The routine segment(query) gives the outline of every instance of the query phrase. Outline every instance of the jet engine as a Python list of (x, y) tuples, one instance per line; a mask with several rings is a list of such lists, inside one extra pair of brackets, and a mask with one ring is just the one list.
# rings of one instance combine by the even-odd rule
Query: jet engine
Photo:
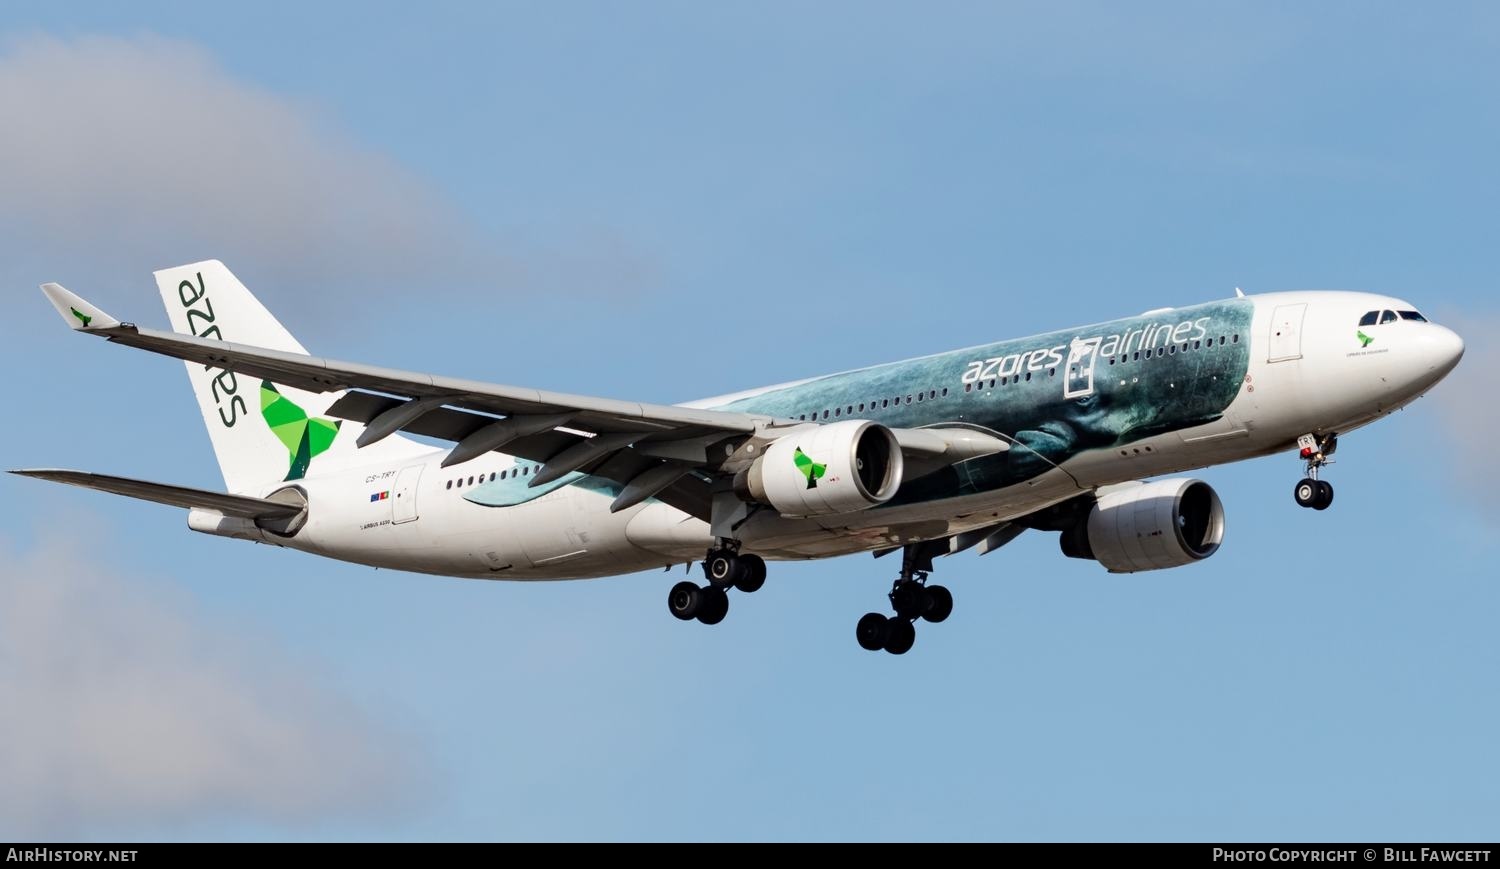
[(1222, 542), (1225, 525), (1224, 511), (1217, 493), (1205, 482), (1185, 477), (1129, 486), (1100, 495), (1091, 509), (1061, 534), (1062, 553), (1070, 557), (1096, 560), (1111, 572), (1126, 573), (1177, 567), (1213, 556)]
[(888, 501), (901, 485), (904, 467), (902, 450), (892, 430), (880, 424), (863, 420), (848, 420), (826, 425), (801, 426), (771, 442), (758, 460), (736, 477), (736, 490), (742, 499), (769, 505), (786, 517), (824, 516), (860, 511)]

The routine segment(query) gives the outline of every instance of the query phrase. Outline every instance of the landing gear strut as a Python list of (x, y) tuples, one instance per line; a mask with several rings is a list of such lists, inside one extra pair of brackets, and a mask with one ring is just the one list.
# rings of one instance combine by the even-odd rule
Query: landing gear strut
[(896, 615), (890, 616), (873, 612), (865, 614), (856, 625), (856, 638), (861, 647), (870, 651), (884, 650), (895, 655), (904, 654), (912, 648), (915, 640), (915, 621), (921, 618), (933, 623), (942, 622), (952, 613), (953, 597), (945, 586), (926, 584), (932, 568), (932, 553), (922, 543), (904, 546), (902, 569), (888, 596)]
[(669, 610), (677, 618), (685, 621), (696, 619), (702, 623), (712, 625), (722, 621), (727, 613), (729, 604), (727, 592), (732, 588), (749, 594), (761, 588), (766, 580), (766, 566), (764, 560), (757, 555), (739, 552), (738, 541), (724, 540), (708, 552), (702, 566), (708, 585), (701, 586), (689, 581), (678, 582), (671, 590), (668, 599)]
[(1337, 448), (1337, 434), (1320, 435), (1306, 434), (1298, 439), (1299, 453), (1306, 463), (1306, 477), (1294, 487), (1294, 499), (1299, 506), (1319, 510), (1325, 510), (1333, 503), (1334, 491), (1331, 484), (1319, 479), (1320, 470), (1333, 461), (1329, 458)]

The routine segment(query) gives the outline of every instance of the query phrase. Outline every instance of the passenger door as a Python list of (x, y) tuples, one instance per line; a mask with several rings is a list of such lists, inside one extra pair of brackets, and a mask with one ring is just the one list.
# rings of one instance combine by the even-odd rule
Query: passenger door
[(391, 524), (401, 524), (418, 519), (417, 499), (418, 485), (424, 466), (416, 465), (402, 469), (398, 474), (391, 500)]
[(1268, 362), (1272, 363), (1302, 358), (1301, 341), (1302, 329), (1308, 303), (1297, 303), (1277, 306), (1273, 311), (1268, 346)]
[(1084, 340), (1073, 339), (1070, 343), (1068, 356), (1066, 361), (1064, 385), (1064, 399), (1082, 398), (1093, 394), (1095, 390), (1094, 378), (1098, 352), (1102, 338), (1097, 337)]

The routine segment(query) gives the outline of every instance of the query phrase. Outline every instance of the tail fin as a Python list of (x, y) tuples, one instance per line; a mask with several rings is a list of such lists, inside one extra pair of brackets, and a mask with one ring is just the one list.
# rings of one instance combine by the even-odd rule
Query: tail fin
[[(327, 471), (407, 457), (425, 451), (423, 447), (396, 434), (358, 451), (355, 442), (363, 428), (359, 423), (321, 417), (342, 392), (310, 393), (187, 361), (189, 375), (229, 492), (259, 492), (279, 482), (300, 479), (311, 471)], [(306, 350), (234, 276), (220, 261), (210, 260), (155, 272), (156, 280), (175, 332), (306, 355)]]

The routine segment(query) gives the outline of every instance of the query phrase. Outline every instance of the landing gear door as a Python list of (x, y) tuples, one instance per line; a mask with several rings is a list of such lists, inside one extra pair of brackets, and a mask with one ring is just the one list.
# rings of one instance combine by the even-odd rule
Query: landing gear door
[(390, 500), (392, 513), (391, 520), (392, 524), (400, 524), (413, 521), (418, 518), (417, 501), (418, 483), (424, 466), (416, 465), (402, 469), (399, 473)]
[(1082, 398), (1094, 394), (1095, 388), (1094, 380), (1095, 370), (1101, 338), (1096, 337), (1085, 340), (1074, 339), (1070, 344), (1065, 371), (1064, 388), (1064, 399)]
[(1268, 362), (1274, 363), (1302, 358), (1301, 337), (1307, 303), (1279, 305), (1273, 310), (1268, 347)]

